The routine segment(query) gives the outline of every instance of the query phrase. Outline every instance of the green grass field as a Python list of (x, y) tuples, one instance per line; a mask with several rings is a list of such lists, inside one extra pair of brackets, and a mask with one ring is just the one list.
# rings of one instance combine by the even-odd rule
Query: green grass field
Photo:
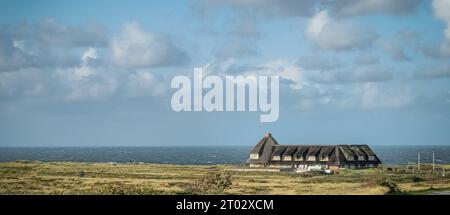
[[(246, 195), (275, 194), (311, 195), (318, 194), (386, 194), (389, 190), (389, 184), (397, 186), (402, 194), (426, 194), (431, 193), (435, 190), (450, 190), (450, 165), (438, 165), (436, 173), (431, 173), (429, 165), (423, 165), (421, 173), (406, 173), (403, 166), (384, 167), (377, 169), (343, 170), (333, 175), (325, 175), (317, 172), (297, 173), (283, 172), (239, 171), (249, 168), (243, 165), (191, 165), (125, 164), (89, 163), (61, 162), (39, 162), (19, 161), (17, 162), (0, 163), (0, 194), (155, 194), (242, 194)], [(208, 176), (225, 173), (232, 175), (229, 179), (231, 186), (227, 185), (225, 189), (209, 189), (211, 180), (202, 180)], [(443, 167), (449, 173), (443, 178), (441, 173)], [(80, 178), (80, 171), (85, 171), (85, 176)]]

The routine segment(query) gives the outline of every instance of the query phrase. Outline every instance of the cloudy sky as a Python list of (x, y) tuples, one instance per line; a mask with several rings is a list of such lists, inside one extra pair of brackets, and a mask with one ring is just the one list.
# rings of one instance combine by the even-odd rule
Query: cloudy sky
[[(75, 1), (23, 0), (0, 1), (0, 146), (107, 146), (194, 145), (253, 145), (268, 131), (283, 144), (344, 144), (363, 143), (375, 145), (450, 145), (450, 0), (304, 0), (270, 0), (150, 1), (79, 0)], [(253, 74), (280, 75), (280, 117), (275, 123), (260, 123), (259, 113), (239, 112), (218, 113), (196, 112), (173, 112), (169, 104), (174, 90), (170, 88), (170, 82), (175, 75), (192, 75), (193, 67), (205, 67), (210, 74), (226, 75)]]

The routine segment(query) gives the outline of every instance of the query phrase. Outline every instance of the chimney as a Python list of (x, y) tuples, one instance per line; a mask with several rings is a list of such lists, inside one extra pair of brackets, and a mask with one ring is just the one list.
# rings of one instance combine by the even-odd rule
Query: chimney
[(265, 137), (271, 137), (272, 136), (271, 133), (267, 133), (266, 132)]

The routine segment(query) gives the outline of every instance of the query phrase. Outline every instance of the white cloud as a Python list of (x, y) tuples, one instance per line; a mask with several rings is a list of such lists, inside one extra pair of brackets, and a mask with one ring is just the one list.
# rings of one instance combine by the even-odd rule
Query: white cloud
[(176, 47), (168, 36), (151, 33), (146, 31), (137, 23), (126, 24), (116, 37), (109, 37), (105, 26), (94, 24), (83, 24), (76, 26), (64, 25), (50, 19), (33, 23), (22, 22), (15, 25), (1, 25), (0, 30), (0, 98), (17, 99), (28, 97), (44, 95), (48, 98), (73, 101), (86, 100), (101, 100), (123, 96), (160, 96), (164, 93), (163, 79), (155, 79), (151, 82), (147, 73), (141, 72), (139, 67), (162, 66), (168, 66), (177, 65), (186, 59), (186, 54)]
[(99, 71), (89, 65), (89, 61), (97, 59), (98, 57), (96, 49), (92, 48), (88, 48), (82, 55), (80, 61), (81, 61), (80, 66), (76, 67), (57, 69), (52, 76), (57, 80), (64, 92), (63, 97), (68, 100), (102, 99), (115, 93), (118, 88), (118, 81), (114, 74), (110, 72)]
[(77, 26), (69, 26), (61, 24), (51, 19), (45, 20), (33, 23), (24, 22), (14, 25), (2, 25), (0, 28), (0, 71), (17, 71), (21, 69), (28, 68), (61, 67), (71, 67), (76, 65), (79, 60), (73, 57), (78, 55), (79, 49), (90, 47), (105, 47), (108, 43), (108, 37), (106, 29), (102, 25), (94, 24), (81, 24)]
[(64, 93), (63, 98), (70, 101), (77, 100), (102, 100), (110, 96), (114, 95), (118, 88), (118, 80), (113, 76), (108, 74), (102, 73), (95, 73), (89, 74), (80, 72), (79, 68), (75, 68), (71, 69), (59, 70), (53, 76), (58, 82), (63, 90), (62, 92)]
[(407, 106), (413, 105), (416, 101), (414, 93), (408, 86), (394, 85), (387, 83), (360, 83), (352, 85), (335, 85), (313, 84), (304, 87), (302, 90), (298, 91), (297, 97), (294, 95), (290, 95), (297, 100), (294, 106), (304, 110), (317, 110), (321, 108), (332, 109), (366, 109), (370, 110), (381, 109), (392, 109), (403, 108)]
[(15, 98), (25, 96), (25, 97), (30, 96), (35, 96), (42, 95), (46, 89), (47, 84), (45, 80), (42, 76), (40, 72), (35, 69), (22, 69), (15, 72), (6, 72), (0, 73), (0, 98), (2, 97), (11, 98)]
[[(414, 96), (409, 88), (398, 84), (390, 85), (388, 81), (393, 78), (391, 73), (383, 69), (371, 67), (357, 67), (350, 70), (306, 70), (289, 60), (279, 59), (248, 69), (244, 68), (239, 74), (246, 75), (279, 75), (282, 81), (282, 85), (289, 87), (290, 91), (285, 94), (290, 96), (290, 100), (297, 100), (296, 106), (303, 109), (313, 109), (321, 106), (331, 108), (359, 108), (368, 109), (391, 108), (401, 108), (414, 102)], [(220, 71), (223, 73), (234, 67), (227, 63), (225, 69)], [(211, 67), (208, 68), (221, 68), (217, 66)]]
[(391, 55), (391, 58), (396, 61), (410, 61), (411, 59), (405, 54), (404, 50), (406, 50), (398, 43), (400, 42), (390, 42), (382, 40), (380, 43), (384, 50), (390, 55)]
[(379, 82), (384, 82), (392, 80), (393, 76), (391, 73), (384, 69), (379, 68), (375, 67), (357, 67), (353, 68), (347, 68), (336, 70), (316, 70), (308, 71), (308, 77), (310, 81), (323, 84), (343, 84), (356, 83)]
[(126, 96), (130, 97), (153, 96), (157, 97), (165, 95), (167, 90), (166, 83), (161, 79), (154, 76), (151, 72), (147, 71), (138, 71), (129, 75), (126, 84), (126, 93), (125, 91)]
[(306, 35), (308, 39), (321, 48), (327, 49), (340, 50), (346, 50), (366, 47), (370, 45), (378, 36), (373, 32), (368, 30), (363, 30), (356, 27), (351, 23), (347, 21), (343, 20), (333, 20), (325, 9), (312, 17), (309, 21), (308, 25), (306, 29)]
[(297, 90), (299, 90), (303, 88), (305, 84), (307, 84), (304, 76), (304, 72), (302, 68), (298, 66), (294, 63), (284, 60), (277, 60), (268, 63), (263, 66), (264, 69), (267, 74), (275, 75), (279, 75), (283, 79), (291, 81), (289, 85), (292, 89)]
[(304, 75), (304, 70), (300, 67), (294, 62), (288, 60), (282, 59), (274, 60), (252, 67), (240, 67), (235, 59), (231, 58), (226, 60), (210, 63), (204, 66), (206, 74), (216, 74), (223, 77), (230, 74), (235, 75), (241, 75), (245, 76), (254, 75), (263, 75), (270, 76), (274, 75), (279, 76), (282, 83), (286, 83), (291, 89), (296, 90), (302, 89), (305, 84), (307, 84)]
[(95, 49), (93, 48), (89, 48), (89, 49), (85, 51), (82, 55), (81, 60), (81, 65), (78, 67), (63, 69), (57, 70), (57, 73), (59, 73), (67, 79), (71, 81), (80, 81), (91, 76), (96, 74), (94, 68), (90, 67), (88, 63), (90, 59), (97, 59), (97, 53)]
[(280, 16), (308, 16), (312, 14), (316, 5), (321, 3), (315, 0), (285, 0), (281, 1), (277, 0), (210, 0), (207, 2), (217, 5), (227, 5), (235, 8), (253, 12), (256, 15), (262, 15), (266, 17), (275, 15)]
[(388, 88), (379, 84), (373, 83), (367, 83), (355, 91), (358, 95), (360, 91), (361, 106), (366, 109), (385, 108), (399, 108), (403, 107), (412, 103), (414, 99), (413, 95), (411, 91), (408, 87), (400, 87)]
[(423, 0), (325, 0), (321, 1), (315, 0), (237, 0), (209, 0), (210, 3), (222, 5), (229, 5), (231, 7), (263, 14), (270, 17), (271, 15), (286, 16), (309, 16), (314, 12), (316, 8), (320, 8), (327, 7), (337, 15), (342, 16), (357, 16), (381, 14), (392, 15), (401, 15), (408, 14), (415, 11), (422, 1)]
[(435, 16), (440, 19), (444, 21), (446, 23), (447, 27), (444, 32), (444, 33), (446, 40), (450, 41), (450, 1), (446, 0), (434, 0), (433, 3), (433, 7)]
[(347, 16), (353, 16), (364, 15), (377, 14), (400, 15), (410, 13), (414, 11), (421, 2), (423, 0), (356, 0), (358, 1), (350, 0), (340, 0), (335, 2), (335, 6), (338, 13)]
[(422, 50), (426, 55), (437, 58), (446, 58), (450, 57), (450, 1), (446, 0), (433, 0), (433, 3), (432, 3), (434, 15), (439, 19), (445, 22), (446, 26), (446, 28), (443, 33), (444, 35), (444, 39), (440, 44), (436, 45), (431, 45), (423, 47)]
[(88, 64), (90, 60), (94, 60), (98, 58), (97, 50), (94, 48), (90, 47), (87, 51), (84, 52), (81, 58), (82, 62), (83, 65), (87, 65)]
[(163, 66), (180, 64), (186, 60), (186, 56), (184, 52), (177, 48), (170, 39), (145, 31), (138, 23), (130, 23), (124, 25), (119, 36), (114, 38), (111, 43), (112, 55), (113, 63), (118, 66), (129, 67), (144, 67)]

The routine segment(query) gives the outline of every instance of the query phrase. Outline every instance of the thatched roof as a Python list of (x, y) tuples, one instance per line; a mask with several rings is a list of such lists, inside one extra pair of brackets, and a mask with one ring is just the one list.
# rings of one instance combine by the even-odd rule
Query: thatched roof
[(306, 157), (307, 152), (308, 154), (309, 147), (307, 147), (297, 146), (297, 150), (294, 154), (294, 156), (299, 157), (304, 157), (302, 158)]
[(354, 158), (355, 154), (355, 153), (351, 150), (349, 145), (339, 145), (339, 147), (342, 152), (347, 159), (348, 157), (353, 156)]
[(320, 151), (319, 153), (319, 157), (323, 157), (324, 156), (328, 157), (331, 156), (332, 152), (334, 152), (335, 148), (335, 146), (322, 146)]
[(272, 156), (282, 156), (288, 147), (286, 146), (275, 146), (272, 153)]
[[(381, 163), (375, 153), (366, 145), (281, 145), (273, 138), (271, 134), (266, 134), (250, 152), (252, 154), (258, 154), (259, 159), (249, 159), (247, 163), (257, 163), (262, 164), (275, 163), (272, 160), (273, 156), (280, 156), (282, 157), (289, 156), (306, 158), (308, 156), (314, 156), (318, 159), (315, 161), (301, 161), (304, 163), (325, 163), (329, 165), (339, 165), (343, 163), (353, 163), (357, 162), (374, 163), (378, 164)], [(351, 156), (362, 156), (366, 159), (364, 161), (352, 160), (347, 160)], [(368, 160), (368, 156), (372, 156), (376, 159), (372, 161)], [(328, 157), (328, 161), (321, 161), (319, 160), (324, 157)], [(292, 162), (290, 161), (276, 161), (277, 162)]]
[(265, 135), (251, 151), (250, 154), (258, 154), (260, 158), (256, 159), (253, 159), (248, 162), (255, 163), (268, 163), (270, 160), (272, 156), (272, 151), (274, 146), (278, 145), (277, 141), (274, 139), (270, 133), (269, 133)]
[(284, 153), (283, 152), (283, 156), (291, 156), (299, 149), (296, 147), (286, 147), (286, 149)]

